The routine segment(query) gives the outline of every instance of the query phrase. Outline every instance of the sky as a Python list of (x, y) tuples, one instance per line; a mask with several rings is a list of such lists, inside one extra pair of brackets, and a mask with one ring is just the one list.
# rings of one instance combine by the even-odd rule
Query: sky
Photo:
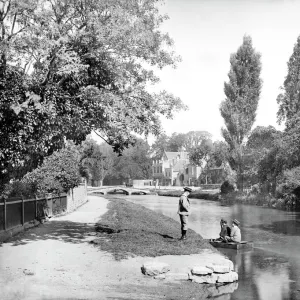
[(230, 54), (234, 53), (242, 43), (244, 34), (252, 36), (254, 48), (261, 53), (262, 70), (261, 75), (263, 83), (256, 119), (254, 126), (266, 126), (271, 125), (278, 129), (284, 128), (278, 125), (276, 115), (278, 108), (276, 100), (287, 73), (287, 63), (293, 51), (294, 46), (300, 33), (300, 0), (165, 0), (165, 5), (159, 6), (162, 14), (167, 13), (170, 19), (162, 25), (161, 30), (168, 33), (174, 40), (173, 50), (183, 58), (176, 69), (168, 67), (157, 73), (161, 80), (156, 89), (164, 89), (179, 97), (189, 107), (189, 111), (177, 113), (173, 120), (162, 119), (162, 123), (166, 133), (170, 136), (173, 132), (186, 133), (190, 131), (205, 130), (212, 134), (214, 140), (221, 140), (221, 129), (224, 125), (219, 109), (221, 103), (225, 98), (223, 87), (230, 69)]

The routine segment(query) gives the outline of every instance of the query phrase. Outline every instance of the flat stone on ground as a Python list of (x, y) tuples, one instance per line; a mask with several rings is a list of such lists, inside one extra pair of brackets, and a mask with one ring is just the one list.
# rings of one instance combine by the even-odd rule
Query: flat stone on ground
[(158, 262), (153, 261), (153, 262), (145, 262), (141, 268), (143, 274), (150, 276), (156, 276), (156, 275), (168, 272), (170, 270), (170, 266), (167, 264), (162, 262)]
[(206, 267), (200, 266), (194, 266), (191, 271), (192, 274), (195, 275), (207, 275), (212, 273), (213, 272), (212, 269)]
[(201, 276), (196, 276), (192, 275), (188, 278), (194, 282), (199, 283), (203, 284), (201, 283), (215, 284), (217, 281), (217, 274), (214, 274), (213, 272), (213, 274)]
[(213, 264), (207, 264), (206, 267), (210, 269), (215, 273), (228, 273), (232, 270), (231, 269), (229, 265), (217, 264), (211, 263)]
[(238, 273), (234, 272), (229, 272), (231, 273), (219, 274), (218, 273), (218, 277), (217, 282), (222, 283), (230, 283), (234, 282), (238, 280)]

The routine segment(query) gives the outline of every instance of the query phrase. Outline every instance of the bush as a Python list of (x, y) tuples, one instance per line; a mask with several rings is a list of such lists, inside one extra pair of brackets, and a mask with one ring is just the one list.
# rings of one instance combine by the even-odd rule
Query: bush
[(299, 166), (290, 170), (286, 170), (283, 175), (282, 179), (282, 183), (276, 188), (276, 197), (282, 200), (282, 201), (287, 209), (295, 209), (299, 207), (300, 205), (300, 166)]
[(251, 194), (259, 194), (260, 192), (260, 188), (258, 184), (254, 184), (251, 188)]
[(66, 192), (70, 189), (78, 186), (81, 180), (79, 169), (80, 158), (79, 153), (75, 147), (76, 146), (70, 146), (59, 151), (55, 152), (50, 156), (46, 158), (41, 166), (29, 173), (24, 176), (22, 182), (28, 185), (31, 185), (34, 192), (39, 194), (52, 193), (57, 193)]
[(221, 194), (226, 194), (234, 192), (235, 189), (234, 184), (231, 183), (227, 180), (225, 180), (222, 184), (220, 190), (221, 188)]

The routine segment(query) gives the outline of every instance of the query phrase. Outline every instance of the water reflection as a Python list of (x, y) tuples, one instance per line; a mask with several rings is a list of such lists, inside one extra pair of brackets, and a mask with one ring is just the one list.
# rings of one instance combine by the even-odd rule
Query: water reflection
[[(190, 227), (205, 238), (217, 237), (220, 230), (219, 222), (222, 217), (229, 221), (236, 218), (241, 222), (242, 240), (254, 240), (255, 249), (248, 251), (238, 251), (226, 249), (219, 249), (234, 262), (236, 270), (239, 274), (239, 278), (238, 287), (231, 290), (228, 285), (228, 293), (225, 289), (223, 293), (216, 290), (207, 295), (211, 299), (220, 299), (245, 300), (249, 299), (262, 300), (288, 300), (300, 299), (300, 213), (282, 211), (271, 209), (252, 206), (232, 205), (234, 206), (222, 206), (216, 202), (192, 199), (191, 203), (193, 211), (189, 219)], [(177, 213), (178, 198), (153, 196), (132, 196), (127, 198), (134, 202), (161, 213), (179, 221)]]

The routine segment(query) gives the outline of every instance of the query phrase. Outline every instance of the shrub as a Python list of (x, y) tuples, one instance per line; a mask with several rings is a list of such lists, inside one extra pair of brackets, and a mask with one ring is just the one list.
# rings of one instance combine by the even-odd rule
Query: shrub
[(227, 180), (225, 180), (222, 184), (220, 190), (221, 188), (221, 194), (227, 194), (229, 193), (234, 192), (235, 189), (234, 184), (231, 183)]
[(251, 188), (251, 194), (259, 194), (260, 192), (260, 188), (258, 184), (254, 184)]
[(31, 184), (30, 184), (17, 180), (14, 181), (5, 185), (3, 190), (0, 195), (0, 199), (17, 198), (30, 198), (35, 196), (34, 189)]
[(287, 170), (283, 173), (282, 182), (276, 189), (276, 197), (282, 199), (286, 208), (289, 209), (294, 209), (300, 206), (300, 166), (299, 166), (289, 170)]
[(76, 146), (70, 146), (59, 151), (55, 152), (50, 156), (46, 158), (41, 166), (29, 173), (25, 175), (22, 181), (26, 184), (31, 185), (34, 191), (35, 192), (40, 194), (49, 193), (57, 193), (66, 192), (70, 189), (75, 187), (79, 185), (81, 178), (79, 170), (79, 164), (80, 160), (79, 153), (75, 147)]

